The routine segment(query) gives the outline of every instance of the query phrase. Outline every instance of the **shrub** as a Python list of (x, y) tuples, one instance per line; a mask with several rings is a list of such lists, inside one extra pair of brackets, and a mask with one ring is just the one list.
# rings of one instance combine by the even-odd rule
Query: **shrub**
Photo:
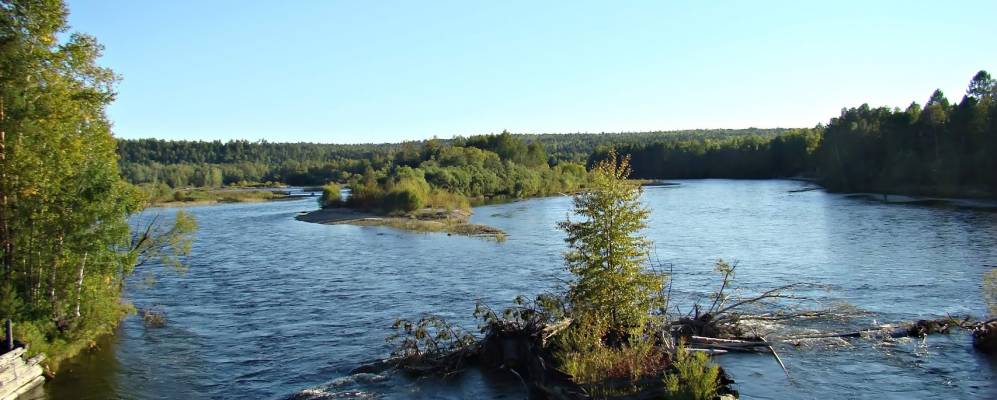
[(341, 192), (341, 187), (337, 184), (327, 184), (322, 187), (322, 193), (319, 202), (321, 208), (339, 207), (342, 203)]
[(429, 194), (427, 202), (427, 206), (437, 208), (441, 208), (449, 210), (466, 210), (470, 209), (470, 205), (469, 200), (465, 196), (453, 193), (443, 190), (432, 190)]
[(553, 353), (560, 368), (572, 376), (576, 382), (585, 386), (595, 397), (616, 396), (632, 394), (641, 390), (639, 382), (641, 378), (652, 376), (660, 376), (668, 366), (668, 357), (660, 346), (655, 346), (653, 338), (645, 336), (630, 338), (630, 342), (615, 346), (607, 345), (603, 339), (610, 328), (610, 319), (602, 316), (581, 315), (579, 319), (572, 322), (571, 326), (559, 334), (554, 340), (553, 345), (557, 347)]
[(690, 354), (686, 349), (683, 343), (677, 349), (672, 372), (665, 377), (664, 383), (671, 399), (694, 400), (709, 400), (716, 397), (719, 384), (719, 367), (711, 362), (705, 353), (699, 352)]
[(398, 211), (408, 212), (423, 208), (426, 200), (424, 195), (414, 188), (402, 188), (393, 190), (387, 194), (384, 198), (382, 206), (384, 210), (389, 212)]
[(368, 183), (358, 182), (350, 185), (350, 195), (345, 202), (351, 207), (366, 209), (372, 209), (380, 207), (384, 193), (376, 183)]

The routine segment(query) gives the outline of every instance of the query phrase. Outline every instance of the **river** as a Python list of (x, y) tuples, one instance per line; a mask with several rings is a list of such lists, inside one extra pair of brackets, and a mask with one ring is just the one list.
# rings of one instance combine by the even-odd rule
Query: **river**
[[(571, 211), (570, 197), (556, 197), (477, 207), (471, 222), (495, 226), (509, 233), (505, 242), (439, 234), (410, 233), (383, 227), (329, 226), (295, 221), (295, 214), (317, 208), (314, 199), (191, 207), (200, 225), (187, 273), (150, 265), (131, 278), (125, 296), (138, 307), (164, 311), (168, 321), (164, 328), (146, 328), (138, 316), (125, 318), (117, 334), (68, 364), (40, 395), (50, 399), (243, 399), (278, 399), (297, 394), (306, 398), (523, 398), (524, 392), (515, 377), (473, 372), (450, 382), (374, 376), (347, 377), (349, 371), (363, 362), (389, 354), (385, 338), (394, 319), (434, 312), (474, 329), (472, 314), (476, 300), (500, 309), (519, 294), (532, 295), (554, 288), (567, 276), (561, 258), (564, 234), (555, 227)], [(816, 191), (789, 193), (806, 185), (795, 181), (682, 180), (677, 187), (648, 187), (643, 200), (652, 211), (647, 235), (655, 244), (655, 260), (674, 269), (674, 302), (684, 304), (715, 289), (714, 261), (718, 258), (738, 261), (736, 283), (745, 294), (794, 282), (812, 282), (823, 286), (807, 293), (815, 306), (846, 303), (868, 312), (848, 323), (856, 327), (950, 314), (983, 316), (982, 274), (997, 263), (997, 213), (984, 210), (893, 204)], [(743, 398), (997, 398), (997, 363), (974, 352), (968, 333), (959, 332), (887, 344), (858, 340), (847, 346), (790, 348), (780, 353), (790, 373), (788, 378), (769, 355), (725, 355), (717, 358), (736, 381)]]

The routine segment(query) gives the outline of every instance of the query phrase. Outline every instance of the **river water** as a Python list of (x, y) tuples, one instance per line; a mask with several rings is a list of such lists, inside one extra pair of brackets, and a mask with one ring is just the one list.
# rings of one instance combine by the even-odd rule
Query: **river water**
[[(509, 238), (502, 243), (474, 238), (405, 232), (382, 227), (330, 226), (295, 221), (295, 214), (317, 208), (313, 199), (192, 207), (200, 226), (187, 273), (152, 266), (138, 272), (128, 285), (126, 298), (138, 307), (164, 311), (169, 322), (163, 328), (146, 328), (136, 315), (124, 320), (117, 334), (67, 365), (41, 396), (53, 399), (205, 399), (356, 398), (523, 398), (525, 394), (515, 377), (473, 372), (452, 381), (412, 381), (396, 376), (347, 376), (351, 368), (390, 352), (384, 340), (394, 319), (435, 312), (473, 329), (472, 311), (477, 300), (499, 309), (520, 294), (533, 295), (556, 287), (566, 276), (561, 259), (564, 235), (555, 227), (571, 210), (570, 198), (556, 197), (477, 207), (472, 221), (505, 229)], [(789, 193), (806, 185), (799, 181), (681, 181), (678, 187), (648, 187), (643, 200), (652, 211), (647, 236), (654, 241), (656, 262), (674, 268), (674, 303), (685, 305), (715, 289), (714, 261), (719, 258), (738, 261), (737, 286), (746, 294), (794, 282), (820, 283), (821, 289), (808, 292), (814, 307), (845, 303), (868, 312), (846, 324), (854, 327), (954, 314), (984, 315), (981, 275), (997, 262), (997, 213), (983, 210), (892, 204), (817, 191)], [(997, 398), (997, 364), (973, 351), (968, 333), (955, 333), (893, 343), (858, 340), (842, 345), (780, 349), (790, 377), (767, 355), (725, 355), (717, 358), (737, 382), (743, 398)]]

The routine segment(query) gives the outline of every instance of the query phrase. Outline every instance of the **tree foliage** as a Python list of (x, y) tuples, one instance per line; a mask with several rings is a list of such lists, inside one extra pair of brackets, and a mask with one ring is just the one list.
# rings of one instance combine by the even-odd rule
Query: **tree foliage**
[(867, 105), (842, 110), (841, 115), (831, 120), (824, 132), (823, 141), (816, 155), (819, 175), (828, 188), (844, 191), (882, 191), (899, 193), (988, 196), (997, 196), (997, 104), (994, 100), (997, 86), (986, 71), (979, 71), (969, 85), (966, 95), (959, 103), (952, 105), (940, 90), (935, 91), (924, 106), (913, 103), (904, 110), (882, 107), (873, 109)]
[(119, 297), (125, 276), (132, 271), (138, 260), (151, 256), (165, 256), (167, 249), (175, 249), (174, 256), (190, 249), (183, 236), (189, 233), (190, 220), (180, 214), (177, 225), (160, 233), (157, 227), (148, 228), (146, 240), (134, 241), (126, 218), (144, 207), (143, 194), (120, 177), (115, 150), (117, 143), (111, 134), (104, 108), (114, 99), (113, 87), (118, 79), (113, 72), (96, 64), (102, 49), (94, 37), (75, 33), (65, 37), (67, 11), (61, 0), (0, 0), (0, 253), (2, 284), (0, 291), (0, 318), (15, 319), (19, 338), (32, 344), (32, 351), (49, 351), (54, 362), (115, 326), (123, 310)]
[(574, 197), (574, 212), (583, 220), (562, 222), (559, 226), (567, 232), (566, 240), (571, 250), (565, 254), (565, 261), (574, 278), (570, 283), (568, 297), (574, 313), (590, 315), (608, 319), (608, 331), (625, 334), (639, 333), (645, 326), (652, 311), (662, 304), (663, 300), (660, 294), (664, 279), (662, 275), (646, 270), (650, 242), (640, 234), (645, 227), (649, 211), (639, 202), (642, 189), (638, 184), (627, 180), (630, 173), (628, 156), (618, 160), (615, 153), (610, 150), (608, 158), (597, 163), (591, 170), (591, 189)]
[(319, 203), (321, 208), (337, 207), (342, 205), (341, 186), (337, 184), (327, 184), (322, 187), (322, 193), (319, 199)]
[[(173, 188), (209, 186), (216, 184), (212, 170), (220, 172), (222, 185), (274, 182), (296, 185), (320, 185), (330, 182), (347, 182), (353, 176), (363, 174), (368, 167), (381, 171), (393, 165), (416, 167), (427, 160), (436, 159), (444, 166), (473, 164), (481, 168), (496, 170), (499, 163), (510, 162), (528, 170), (542, 170), (544, 166), (572, 165), (585, 162), (596, 149), (616, 146), (621, 149), (652, 144), (697, 141), (721, 141), (744, 137), (766, 140), (791, 131), (783, 129), (750, 129), (736, 130), (703, 130), (582, 134), (515, 134), (504, 131), (500, 134), (395, 143), (373, 144), (343, 144), (251, 142), (243, 140), (221, 141), (173, 141), (152, 139), (120, 140), (118, 148), (122, 173), (131, 183), (154, 185), (164, 184)], [(437, 178), (453, 180), (454, 176), (438, 174)], [(636, 168), (635, 175), (642, 176), (641, 169)]]
[[(620, 154), (630, 155), (633, 177), (652, 179), (691, 179), (716, 178), (754, 179), (788, 177), (813, 174), (814, 169), (813, 156), (821, 140), (821, 130), (815, 129), (786, 130), (775, 136), (748, 135), (714, 138), (704, 137), (691, 139), (652, 141), (611, 147)], [(596, 149), (587, 161), (590, 166), (606, 158), (611, 148), (603, 146)]]

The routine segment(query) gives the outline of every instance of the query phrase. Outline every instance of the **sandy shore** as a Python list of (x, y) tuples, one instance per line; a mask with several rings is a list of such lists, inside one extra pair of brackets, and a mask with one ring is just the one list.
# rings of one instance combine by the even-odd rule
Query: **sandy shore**
[(349, 223), (369, 218), (378, 218), (376, 214), (345, 208), (324, 208), (296, 216), (297, 220), (314, 223), (327, 224), (340, 224)]
[(449, 234), (493, 238), (500, 241), (505, 239), (505, 234), (502, 230), (492, 227), (468, 222), (470, 213), (465, 211), (452, 211), (425, 209), (416, 211), (407, 215), (397, 216), (384, 216), (348, 208), (324, 208), (296, 216), (297, 220), (314, 223), (325, 224), (347, 224), (363, 226), (386, 226), (398, 229), (419, 232), (444, 232)]

